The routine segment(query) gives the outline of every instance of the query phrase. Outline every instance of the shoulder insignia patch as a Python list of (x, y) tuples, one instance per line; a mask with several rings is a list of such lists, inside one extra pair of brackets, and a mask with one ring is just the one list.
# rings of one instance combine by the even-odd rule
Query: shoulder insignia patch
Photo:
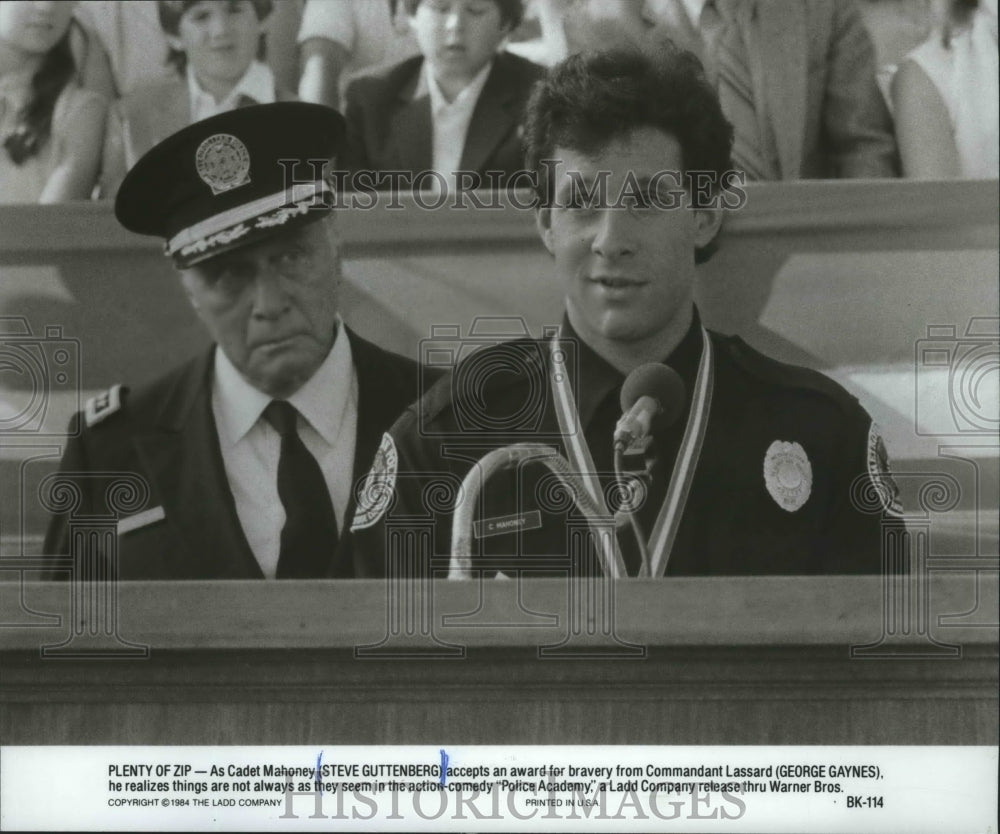
[(779, 507), (788, 512), (795, 512), (805, 504), (811, 494), (812, 480), (812, 470), (810, 461), (803, 447), (799, 443), (774, 440), (765, 454), (763, 466), (763, 473), (766, 489)]
[(903, 509), (899, 499), (899, 493), (897, 485), (890, 471), (888, 455), (886, 447), (877, 424), (872, 422), (869, 430), (867, 442), (867, 470), (873, 486), (886, 512), (892, 515), (899, 516), (903, 515)]
[(122, 393), (127, 391), (122, 385), (116, 384), (107, 390), (87, 400), (84, 413), (86, 427), (91, 427), (103, 421), (121, 409), (122, 405)]
[(352, 533), (372, 526), (380, 520), (388, 508), (393, 498), (398, 468), (398, 453), (392, 437), (389, 433), (384, 433), (372, 466), (362, 486), (358, 499), (357, 507), (350, 529)]

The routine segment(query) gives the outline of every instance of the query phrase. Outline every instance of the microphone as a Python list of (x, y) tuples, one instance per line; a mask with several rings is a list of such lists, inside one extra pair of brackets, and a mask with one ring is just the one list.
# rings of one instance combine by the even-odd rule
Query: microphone
[(682, 413), (686, 398), (685, 386), (678, 373), (666, 365), (655, 363), (648, 363), (638, 367), (629, 374), (622, 388), (620, 400), (623, 413), (616, 426), (614, 434), (614, 447), (616, 451), (623, 452), (636, 441), (648, 437), (653, 428), (666, 428), (675, 422)]
[[(623, 384), (620, 400), (623, 412), (614, 432), (614, 461), (616, 478), (625, 495), (629, 494), (623, 467), (624, 452), (635, 442), (648, 437), (653, 428), (665, 428), (675, 422), (682, 413), (686, 397), (685, 385), (677, 372), (663, 364), (650, 363), (639, 366), (630, 373)], [(650, 577), (650, 562), (646, 537), (637, 513), (627, 506), (624, 512), (634, 533), (641, 560), (638, 576)], [(649, 463), (645, 475), (649, 476)]]

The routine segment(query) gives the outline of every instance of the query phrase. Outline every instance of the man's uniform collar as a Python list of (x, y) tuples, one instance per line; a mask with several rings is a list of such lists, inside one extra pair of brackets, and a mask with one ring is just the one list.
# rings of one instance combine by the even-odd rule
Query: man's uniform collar
[[(575, 331), (565, 315), (561, 331), (564, 339), (572, 339), (576, 341), (578, 358), (574, 392), (582, 426), (587, 428), (599, 407), (611, 393), (621, 388), (626, 376), (594, 351)], [(668, 365), (680, 375), (688, 395), (693, 391), (702, 349), (701, 323), (698, 310), (694, 307), (691, 324), (683, 338), (670, 354), (662, 359), (662, 363)]]
[[(315, 373), (288, 400), (326, 442), (332, 445), (337, 439), (348, 401), (352, 392), (353, 361), (350, 342), (342, 321), (337, 322), (338, 331), (333, 346)], [(221, 443), (232, 446), (239, 442), (255, 424), (272, 398), (254, 387), (244, 378), (218, 345), (215, 350), (213, 383), (220, 412), (218, 430)]]

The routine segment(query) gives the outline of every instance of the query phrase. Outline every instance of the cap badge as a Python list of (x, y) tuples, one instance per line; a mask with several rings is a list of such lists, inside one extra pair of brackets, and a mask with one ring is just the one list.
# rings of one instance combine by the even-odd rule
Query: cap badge
[(394, 496), (398, 462), (398, 453), (391, 434), (384, 433), (372, 466), (359, 493), (356, 511), (350, 528), (352, 532), (371, 527), (379, 521), (389, 507)]
[(249, 183), (250, 157), (247, 147), (241, 140), (230, 134), (214, 134), (203, 141), (197, 149), (195, 159), (196, 171), (203, 182), (210, 187), (214, 196)]
[(769, 447), (765, 455), (763, 467), (764, 480), (768, 492), (778, 505), (787, 512), (795, 512), (805, 504), (811, 494), (812, 480), (812, 468), (806, 452), (799, 443), (775, 440)]

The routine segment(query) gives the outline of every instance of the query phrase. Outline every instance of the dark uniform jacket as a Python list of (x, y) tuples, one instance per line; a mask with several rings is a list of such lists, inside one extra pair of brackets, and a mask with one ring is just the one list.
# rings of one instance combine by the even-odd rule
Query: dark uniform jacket
[[(347, 146), (340, 160), (344, 168), (351, 171), (405, 171), (418, 173), (432, 168), (433, 134), (430, 95), (414, 97), (422, 74), (423, 57), (418, 56), (356, 79), (346, 89)], [(482, 178), (487, 171), (503, 172), (494, 185), (503, 185), (507, 177), (524, 168), (521, 126), (523, 111), (533, 84), (544, 75), (544, 68), (515, 55), (501, 51), (496, 58), (474, 109), (460, 161), (461, 170), (476, 172), (479, 178), (475, 182), (463, 183), (464, 187), (490, 187), (491, 182)]]
[[(853, 396), (820, 373), (770, 360), (738, 338), (709, 334), (714, 350), (714, 388), (704, 441), (666, 571), (667, 575), (828, 574), (880, 571), (880, 523), (893, 495), (883, 448), (869, 416)], [(391, 489), (391, 501), (374, 488), (360, 503), (351, 534), (373, 571), (386, 571), (388, 533), (432, 521), (434, 565), (447, 565), (451, 551), (451, 525), (458, 486), (475, 461), (497, 446), (542, 441), (566, 455), (549, 382), (549, 342), (521, 340), (479, 350), (439, 382), (393, 426), (376, 458), (372, 479)], [(570, 530), (579, 530), (581, 515), (561, 501), (549, 470), (534, 462), (500, 472), (487, 482), (474, 516), (473, 563), (486, 570), (566, 570)], [(613, 434), (624, 376), (577, 339), (563, 339), (582, 428), (604, 491), (613, 485)], [(690, 408), (690, 395), (684, 412), (672, 427), (655, 433), (650, 456), (655, 458), (647, 499), (639, 513), (647, 537), (662, 503)], [(692, 392), (701, 351), (702, 333), (698, 319), (668, 360)], [(638, 555), (630, 527), (619, 523), (617, 536), (630, 575), (637, 575)], [(792, 463), (791, 476), (766, 465), (782, 457)], [(781, 503), (782, 477), (792, 486)]]
[[(63, 473), (86, 473), (73, 477), (82, 499), (74, 515), (107, 514), (106, 494), (109, 479), (101, 473), (135, 473), (148, 484), (149, 496), (142, 506), (135, 506), (119, 523), (132, 528), (129, 518), (145, 522), (118, 535), (119, 579), (235, 579), (264, 578), (242, 531), (222, 460), (211, 404), (212, 350), (156, 381), (135, 391), (122, 406), (69, 440), (60, 468)], [(365, 475), (383, 432), (418, 395), (419, 376), (417, 363), (387, 352), (348, 331), (358, 383), (358, 414), (354, 472), (346, 474), (354, 480)], [(47, 555), (69, 554), (69, 514), (53, 515), (44, 545)], [(336, 552), (331, 551), (330, 576), (366, 576), (366, 564), (356, 564), (342, 534)]]

